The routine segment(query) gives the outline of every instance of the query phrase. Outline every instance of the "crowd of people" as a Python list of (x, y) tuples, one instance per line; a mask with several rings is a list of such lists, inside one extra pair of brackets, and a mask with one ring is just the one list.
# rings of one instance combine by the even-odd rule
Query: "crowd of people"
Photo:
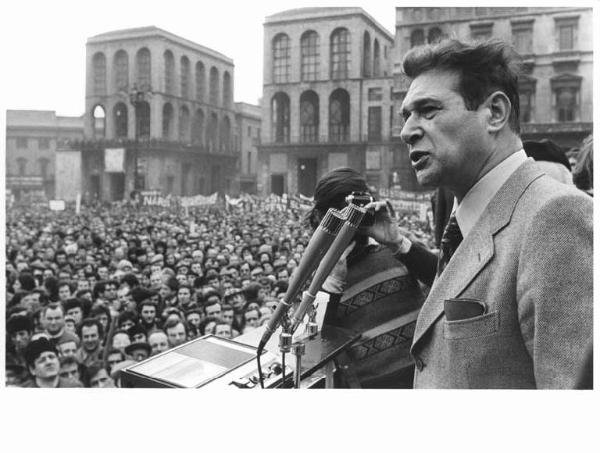
[[(7, 211), (6, 226), (7, 251), (6, 260), (6, 383), (10, 386), (71, 386), (104, 387), (118, 386), (120, 372), (124, 367), (203, 335), (209, 334), (232, 339), (268, 321), (288, 285), (288, 279), (299, 261), (312, 233), (301, 210), (267, 212), (255, 206), (251, 213), (243, 209), (227, 210), (214, 207), (196, 208), (186, 214), (180, 209), (137, 206), (129, 203), (87, 205), (80, 213), (16, 206)], [(426, 236), (428, 228), (409, 214), (399, 220), (408, 227), (418, 226), (419, 234)]]
[[(214, 206), (190, 209), (141, 206), (130, 202), (86, 205), (77, 215), (74, 210), (50, 211), (47, 207), (13, 206), (6, 215), (6, 385), (21, 387), (117, 387), (122, 368), (204, 335), (210, 334), (230, 339), (259, 327), (269, 319), (287, 289), (290, 276), (299, 262), (312, 233), (303, 209), (269, 210), (257, 206), (226, 209)], [(398, 223), (417, 240), (430, 249), (435, 248), (439, 241), (430, 221), (424, 221), (415, 213), (398, 213)], [(575, 183), (591, 195), (592, 153), (586, 152), (574, 172)], [(583, 150), (592, 149), (591, 139), (585, 140)]]

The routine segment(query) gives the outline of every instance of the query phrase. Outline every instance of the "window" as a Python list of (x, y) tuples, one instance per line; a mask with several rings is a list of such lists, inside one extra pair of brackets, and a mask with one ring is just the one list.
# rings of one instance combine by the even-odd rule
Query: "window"
[(162, 137), (167, 140), (171, 140), (172, 136), (173, 108), (171, 103), (167, 103), (163, 106), (162, 123)]
[(17, 137), (16, 140), (16, 145), (18, 149), (27, 149), (28, 145), (28, 139), (25, 137)]
[(410, 41), (411, 39), (411, 48), (425, 44), (425, 38), (424, 31), (421, 29), (415, 29), (411, 34)]
[(128, 54), (123, 50), (119, 50), (115, 55), (114, 66), (115, 84), (117, 91), (125, 91), (128, 89), (129, 69)]
[(381, 141), (382, 137), (382, 111), (380, 106), (375, 107), (369, 107), (368, 112), (368, 141)]
[(319, 37), (317, 33), (313, 31), (307, 31), (302, 35), (301, 42), (301, 76), (303, 81), (313, 81), (318, 79), (319, 71)]
[(350, 111), (350, 100), (348, 92), (342, 89), (337, 89), (331, 94), (329, 102), (329, 135), (330, 141), (337, 142), (341, 142), (348, 141), (349, 137)]
[(572, 88), (560, 88), (555, 91), (557, 110), (557, 120), (560, 122), (567, 122), (574, 121), (576, 116), (575, 112), (577, 108), (577, 96), (578, 94), (576, 90)]
[(164, 66), (165, 88), (165, 93), (173, 95), (175, 90), (174, 91), (175, 81), (175, 75), (174, 58), (172, 52), (168, 49), (164, 54)]
[(580, 93), (581, 77), (568, 74), (564, 74), (551, 79), (551, 83), (553, 94), (553, 104), (556, 114), (556, 120), (559, 122), (570, 122), (579, 120)]
[(39, 158), (38, 161), (39, 168), (40, 174), (44, 180), (48, 178), (48, 169), (50, 162), (51, 161), (47, 158)]
[(167, 190), (165, 191), (169, 194), (171, 194), (173, 192), (174, 184), (175, 177), (172, 175), (168, 175), (167, 177), (166, 186)]
[(205, 102), (205, 95), (206, 77), (204, 64), (201, 62), (196, 62), (196, 72), (195, 76), (196, 82), (196, 100), (201, 102)]
[(319, 99), (317, 94), (313, 91), (305, 91), (300, 98), (300, 138), (302, 143), (314, 143), (318, 141), (319, 115)]
[(195, 114), (193, 123), (192, 132), (192, 143), (197, 144), (203, 144), (204, 138), (204, 114), (202, 110), (198, 109)]
[(138, 104), (136, 110), (136, 116), (137, 122), (136, 126), (137, 136), (140, 138), (149, 138), (150, 134), (150, 107), (149, 103), (144, 101)]
[(247, 131), (248, 137), (251, 137), (252, 135), (252, 129), (249, 125)]
[(186, 99), (190, 97), (189, 87), (190, 85), (190, 63), (189, 59), (185, 56), (183, 56), (180, 61), (181, 66), (180, 71), (181, 71), (180, 76), (180, 83), (181, 97)]
[(471, 39), (475, 41), (481, 41), (486, 40), (491, 38), (492, 36), (493, 23), (480, 23), (476, 24), (470, 24), (471, 30)]
[(104, 53), (99, 52), (94, 55), (93, 60), (93, 94), (98, 95), (102, 95), (106, 94), (106, 59)]
[(290, 42), (289, 37), (285, 34), (278, 34), (273, 41), (273, 83), (285, 83), (289, 81), (290, 63)]
[(331, 36), (331, 79), (346, 79), (349, 75), (350, 53), (350, 35), (347, 29), (343, 28), (335, 29)]
[(180, 108), (179, 123), (179, 141), (186, 143), (190, 141), (190, 115), (187, 106), (183, 106)]
[(380, 48), (379, 42), (376, 38), (374, 41), (373, 60), (373, 76), (376, 77), (380, 77), (381, 75), (381, 69)]
[(520, 123), (527, 123), (531, 122), (532, 114), (531, 116), (532, 111), (533, 93), (530, 91), (521, 91), (519, 94), (520, 116)]
[(217, 68), (213, 66), (210, 71), (209, 80), (210, 89), (209, 94), (210, 103), (216, 106), (219, 104), (219, 74)]
[(143, 90), (151, 87), (151, 56), (150, 52), (147, 48), (143, 48), (138, 51), (136, 58), (136, 71), (137, 77), (136, 77), (138, 88)]
[(362, 75), (367, 78), (371, 76), (371, 54), (370, 35), (366, 30), (363, 36), (363, 58)]
[(42, 137), (38, 138), (38, 148), (41, 150), (48, 150), (50, 147), (50, 139), (47, 137)]
[(578, 17), (572, 17), (570, 18), (555, 18), (556, 34), (558, 41), (558, 50), (562, 51), (575, 49), (575, 44), (577, 32), (578, 22)]
[(208, 132), (209, 143), (208, 143), (210, 152), (218, 149), (218, 131), (219, 133), (218, 124), (218, 118), (214, 111), (211, 115), (209, 127)]
[(434, 27), (429, 30), (428, 35), (428, 43), (430, 44), (434, 44), (439, 42), (442, 38), (442, 32), (438, 27)]
[(106, 114), (105, 110), (103, 106), (98, 104), (94, 106), (92, 110), (93, 126), (93, 134), (94, 138), (106, 138)]
[(290, 101), (288, 95), (280, 92), (273, 97), (271, 105), (273, 138), (274, 142), (279, 143), (289, 143), (290, 139)]
[(221, 123), (220, 136), (220, 147), (222, 151), (230, 151), (231, 123), (228, 116), (224, 116)]
[(516, 51), (520, 54), (525, 55), (533, 53), (533, 21), (522, 23), (512, 23), (512, 35), (513, 45)]
[(20, 176), (24, 176), (26, 173), (27, 158), (20, 157), (15, 161), (17, 162), (18, 170), (18, 175)]
[(382, 88), (378, 87), (374, 88), (369, 88), (368, 91), (368, 101), (381, 101), (383, 96), (382, 95)]
[(529, 123), (534, 121), (534, 109), (536, 85), (536, 79), (530, 77), (526, 75), (522, 75), (519, 79), (519, 87), (518, 85), (519, 92), (520, 120), (521, 123)]
[(122, 102), (120, 102), (115, 105), (114, 110), (114, 114), (115, 136), (118, 138), (126, 138), (128, 134), (128, 115), (127, 106)]
[(223, 107), (227, 108), (231, 108), (232, 96), (231, 81), (231, 77), (228, 71), (225, 71), (223, 77)]

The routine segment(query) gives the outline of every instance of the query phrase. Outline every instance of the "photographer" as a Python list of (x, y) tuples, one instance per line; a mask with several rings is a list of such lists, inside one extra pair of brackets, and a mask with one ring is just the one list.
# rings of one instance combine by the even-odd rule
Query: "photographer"
[[(361, 332), (361, 338), (351, 346), (348, 352), (352, 368), (361, 386), (365, 388), (412, 388), (413, 364), (408, 352), (411, 342), (415, 319), (424, 297), (418, 282), (401, 263), (396, 260), (390, 250), (358, 232), (323, 286), (323, 290), (331, 294), (323, 323)], [(307, 219), (315, 230), (329, 208), (343, 209), (347, 204), (346, 198), (353, 193), (369, 202), (372, 198), (364, 178), (354, 170), (347, 168), (339, 168), (328, 173), (317, 183), (314, 196), (315, 204)]]

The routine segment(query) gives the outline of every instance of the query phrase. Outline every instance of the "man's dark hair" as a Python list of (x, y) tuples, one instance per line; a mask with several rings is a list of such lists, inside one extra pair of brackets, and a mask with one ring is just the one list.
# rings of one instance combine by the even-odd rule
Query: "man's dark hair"
[(66, 280), (59, 280), (59, 281), (57, 285), (57, 289), (60, 290), (60, 288), (64, 286), (68, 286), (70, 291), (72, 292), (72, 287), (70, 282)]
[(129, 320), (133, 322), (136, 325), (139, 319), (138, 316), (135, 312), (127, 310), (123, 312), (118, 316), (118, 323), (117, 321), (118, 326), (121, 326), (125, 321)]
[(166, 334), (168, 330), (169, 329), (173, 328), (179, 324), (183, 324), (186, 333), (187, 335), (188, 330), (187, 323), (179, 319), (170, 319), (164, 324), (163, 329)]
[(65, 313), (70, 310), (70, 309), (79, 307), (83, 312), (83, 304), (81, 300), (77, 298), (71, 298), (66, 300), (63, 304), (63, 308), (65, 312)]
[(312, 210), (308, 214), (306, 219), (312, 228), (316, 228), (329, 208), (341, 209), (346, 206), (345, 197), (353, 192), (368, 192), (369, 190), (365, 178), (358, 172), (350, 168), (341, 167), (330, 171), (319, 180), (314, 191), (314, 198), (315, 204)]
[(139, 312), (141, 313), (143, 307), (146, 306), (151, 306), (155, 308), (158, 311), (157, 303), (150, 299), (145, 299), (139, 303), (138, 307), (137, 307)]
[(41, 316), (44, 317), (46, 316), (46, 312), (50, 309), (54, 310), (58, 308), (60, 308), (60, 309), (64, 316), (65, 312), (65, 311), (63, 307), (60, 303), (50, 303), (42, 308), (41, 311)]
[(111, 313), (109, 308), (103, 305), (95, 305), (90, 311), (90, 317), (96, 317), (102, 314), (106, 314), (107, 315), (109, 324), (111, 323), (112, 318)]
[(82, 377), (82, 381), (85, 387), (90, 388), (91, 386), (91, 380), (104, 368), (100, 362), (94, 362), (88, 366), (83, 373)]
[(518, 84), (519, 68), (518, 54), (505, 42), (498, 40), (490, 40), (469, 44), (464, 43), (457, 40), (444, 40), (437, 44), (415, 47), (406, 54), (402, 63), (404, 73), (412, 79), (428, 71), (435, 70), (453, 71), (459, 75), (459, 81), (456, 90), (462, 97), (468, 110), (476, 110), (492, 92), (499, 90), (505, 93), (511, 103), (511, 110), (509, 118), (509, 126), (516, 134), (520, 133), (519, 114), (520, 114)]
[(104, 332), (103, 326), (97, 318), (85, 318), (77, 329), (79, 337), (82, 338), (82, 331), (84, 327), (86, 327), (97, 326), (99, 337), (101, 340), (103, 338)]
[(133, 274), (132, 273), (128, 273), (121, 277), (121, 283), (125, 283), (129, 285), (132, 288), (136, 287), (140, 285), (138, 278)]

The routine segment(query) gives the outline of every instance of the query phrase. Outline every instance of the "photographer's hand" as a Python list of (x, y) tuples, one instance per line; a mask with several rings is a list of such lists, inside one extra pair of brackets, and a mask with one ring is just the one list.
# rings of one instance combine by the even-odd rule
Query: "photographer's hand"
[(389, 201), (376, 201), (368, 204), (365, 208), (374, 212), (374, 222), (372, 226), (359, 228), (360, 233), (370, 236), (379, 243), (387, 246), (395, 253), (407, 253), (411, 246), (411, 242), (407, 237), (409, 233), (403, 230), (398, 226), (394, 216), (394, 211)]

